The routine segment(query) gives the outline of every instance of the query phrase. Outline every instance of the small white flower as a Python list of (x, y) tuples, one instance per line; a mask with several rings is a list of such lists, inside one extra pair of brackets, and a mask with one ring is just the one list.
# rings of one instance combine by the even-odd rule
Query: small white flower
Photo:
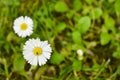
[(36, 38), (38, 39), (30, 39), (27, 41), (26, 41), (24, 46), (23, 53), (24, 57), (28, 62), (29, 63), (32, 65), (36, 65), (39, 64), (40, 66), (45, 64), (47, 61), (47, 59), (50, 59), (51, 54), (52, 50), (50, 46), (50, 43), (49, 45), (47, 41), (40, 41), (40, 39)]
[(33, 22), (31, 18), (26, 16), (25, 17), (21, 16), (22, 17), (18, 17), (14, 22), (13, 28), (16, 34), (17, 33), (20, 37), (24, 37), (29, 36), (33, 33)]
[(77, 53), (79, 56), (83, 56), (83, 52), (80, 48), (79, 50), (78, 48)]
[(84, 56), (83, 55), (83, 51), (80, 49), (77, 50), (78, 58), (79, 60), (83, 60)]

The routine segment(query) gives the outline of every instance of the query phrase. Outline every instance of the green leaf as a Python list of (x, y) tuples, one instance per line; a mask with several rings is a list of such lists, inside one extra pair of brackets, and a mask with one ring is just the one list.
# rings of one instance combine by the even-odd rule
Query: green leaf
[(120, 76), (120, 64), (117, 68), (117, 74), (119, 74)]
[(98, 19), (102, 14), (102, 10), (99, 8), (94, 8), (93, 11), (93, 15), (92, 13), (93, 17), (92, 18), (94, 19)]
[(89, 6), (83, 6), (82, 11), (83, 9), (82, 14), (84, 15), (88, 15), (89, 14), (91, 10)]
[(71, 50), (77, 51), (79, 49), (85, 50), (85, 48), (83, 44), (74, 44), (72, 45), (71, 43), (72, 47)]
[(27, 79), (25, 80), (30, 80), (30, 78), (26, 72), (25, 70), (20, 70), (22, 71), (17, 71), (17, 74), (19, 74), (25, 77)]
[(80, 33), (86, 33), (88, 31), (91, 24), (91, 19), (87, 16), (80, 18), (78, 21), (77, 27)]
[[(71, 71), (72, 73), (72, 66), (71, 65), (67, 65), (67, 66), (62, 69), (61, 69), (59, 78), (60, 78), (60, 79), (61, 80), (64, 80), (64, 77), (70, 73)], [(59, 80), (58, 79), (56, 80)]]
[(48, 17), (45, 21), (46, 25), (46, 27), (52, 29), (53, 24), (53, 20), (49, 18)]
[(65, 2), (61, 1), (58, 1), (55, 6), (55, 9), (57, 12), (61, 12), (62, 13), (67, 11), (68, 9), (68, 8)]
[(13, 63), (13, 67), (15, 71), (19, 71), (24, 70), (25, 61), (23, 57), (24, 56), (17, 54), (19, 55), (16, 55), (14, 60)]
[(101, 45), (105, 45), (109, 43), (111, 39), (111, 36), (106, 32), (102, 32), (100, 36), (100, 39)]
[(57, 64), (60, 64), (64, 59), (64, 58), (61, 54), (57, 53), (53, 53), (55, 54), (52, 54), (50, 61), (51, 63), (59, 65)]
[(120, 0), (115, 0), (115, 7), (114, 5), (116, 13), (120, 14)]
[(116, 58), (120, 58), (120, 46), (118, 46), (116, 51), (114, 52), (112, 56)]
[(73, 17), (73, 11), (68, 11), (70, 12), (66, 13), (66, 17), (70, 19)]
[(75, 43), (81, 44), (82, 42), (82, 40), (81, 35), (79, 31), (74, 31), (72, 34), (72, 38)]
[(7, 41), (9, 42), (13, 40), (17, 42), (18, 40), (19, 42), (19, 37), (18, 37), (12, 32), (10, 32), (7, 36)]
[(79, 15), (75, 15), (77, 16), (73, 16), (74, 21), (78, 22), (80, 20), (81, 16)]
[(120, 51), (115, 51), (117, 52), (114, 52), (112, 56), (116, 58), (120, 58)]
[(111, 17), (108, 18), (107, 16), (105, 19), (105, 27), (110, 30), (113, 30), (111, 31), (115, 33), (115, 22), (113, 18)]
[(16, 6), (20, 5), (20, 1), (18, 0), (13, 0), (9, 1), (11, 0), (6, 0), (7, 5), (12, 5)]
[(79, 11), (82, 7), (82, 5), (81, 0), (74, 0), (73, 7), (74, 5), (74, 10)]
[(92, 4), (94, 0), (84, 0), (87, 2), (85, 3)]
[(66, 27), (66, 24), (64, 22), (60, 22), (56, 27), (58, 32), (62, 32)]
[(78, 71), (80, 71), (82, 68), (82, 62), (78, 60), (75, 60), (72, 65), (73, 69), (73, 70)]
[(108, 18), (105, 20), (105, 24), (110, 30), (111, 28), (112, 27), (115, 25), (115, 22), (113, 18)]
[(91, 69), (92, 69), (93, 71), (98, 70), (102, 67), (98, 64), (96, 62), (92, 67)]
[(107, 34), (108, 31), (106, 27), (104, 26), (102, 26), (102, 32), (106, 32)]

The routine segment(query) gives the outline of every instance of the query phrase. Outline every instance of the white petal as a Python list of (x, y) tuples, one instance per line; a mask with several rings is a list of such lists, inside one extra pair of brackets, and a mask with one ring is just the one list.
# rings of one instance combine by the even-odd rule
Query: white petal
[(17, 33), (20, 31), (19, 26), (14, 26), (13, 28), (16, 34)]
[(32, 19), (29, 17), (25, 16), (25, 20), (27, 24), (32, 25), (33, 23)]
[(34, 56), (31, 63), (33, 65), (37, 65), (37, 56)]
[(47, 45), (49, 43), (47, 41), (43, 41), (41, 45), (41, 47), (43, 47)]
[(31, 50), (25, 50), (24, 49), (23, 54), (26, 55), (32, 54), (33, 56), (33, 51)]
[(26, 53), (24, 52), (23, 54), (25, 59), (28, 60), (29, 60), (33, 57), (31, 56), (35, 56), (34, 55), (30, 53)]
[(41, 55), (41, 56), (44, 61), (45, 64), (47, 60), (44, 56), (45, 55)]
[(41, 67), (42, 64), (42, 60), (41, 56), (38, 56), (38, 62)]
[(45, 46), (42, 48), (44, 52), (52, 52), (52, 50), (50, 46), (51, 45), (46, 45), (48, 46)]
[(50, 55), (52, 55), (48, 52), (43, 52), (43, 54), (42, 54), (45, 58), (50, 59)]
[(39, 66), (40, 64), (40, 66), (45, 64), (45, 62), (42, 56), (38, 56)]
[(24, 21), (24, 17), (22, 16), (18, 18), (14, 21), (14, 25), (18, 25), (22, 22)]

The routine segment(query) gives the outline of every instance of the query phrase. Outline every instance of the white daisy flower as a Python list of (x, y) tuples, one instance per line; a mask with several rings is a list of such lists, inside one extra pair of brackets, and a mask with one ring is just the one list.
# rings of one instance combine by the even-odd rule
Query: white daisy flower
[(23, 53), (24, 57), (28, 62), (29, 63), (32, 65), (36, 65), (39, 64), (40, 66), (45, 64), (46, 63), (48, 59), (50, 59), (51, 54), (52, 50), (50, 46), (50, 43), (49, 45), (47, 41), (40, 41), (40, 39), (36, 38), (38, 39), (30, 39), (27, 41), (26, 42), (24, 46)]
[(24, 37), (29, 36), (33, 33), (33, 22), (31, 18), (26, 16), (24, 17), (22, 16), (18, 18), (14, 21), (14, 25), (13, 28), (16, 34), (17, 33), (20, 37)]

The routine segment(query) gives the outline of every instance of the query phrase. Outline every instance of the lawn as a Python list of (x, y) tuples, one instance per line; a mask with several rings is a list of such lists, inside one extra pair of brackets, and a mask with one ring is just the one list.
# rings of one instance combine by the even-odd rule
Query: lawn
[[(0, 0), (0, 80), (120, 80), (120, 0)], [(24, 18), (26, 17), (30, 19), (24, 23), (20, 22), (20, 17)], [(26, 33), (17, 31), (18, 27), (22, 31), (27, 29), (31, 30)], [(30, 56), (36, 56), (36, 59)], [(41, 47), (36, 47), (37, 44)], [(31, 48), (30, 43), (33, 47)], [(14, 28), (17, 26), (17, 29)]]

